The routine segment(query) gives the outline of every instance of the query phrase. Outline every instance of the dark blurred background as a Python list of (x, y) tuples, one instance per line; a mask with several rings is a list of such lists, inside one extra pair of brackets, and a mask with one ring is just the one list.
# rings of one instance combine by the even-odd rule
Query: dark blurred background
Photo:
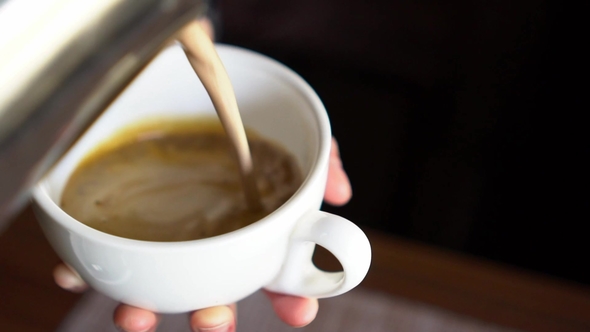
[(587, 234), (584, 225), (589, 222), (587, 185), (588, 157), (588, 129), (583, 114), (589, 110), (586, 89), (587, 36), (582, 26), (584, 11), (566, 2), (539, 0), (509, 1), (433, 1), (257, 0), (223, 0), (217, 3), (219, 16), (219, 41), (252, 49), (279, 60), (296, 71), (314, 87), (328, 109), (344, 163), (353, 184), (354, 198), (343, 208), (324, 207), (366, 227), (586, 284), (590, 283)]

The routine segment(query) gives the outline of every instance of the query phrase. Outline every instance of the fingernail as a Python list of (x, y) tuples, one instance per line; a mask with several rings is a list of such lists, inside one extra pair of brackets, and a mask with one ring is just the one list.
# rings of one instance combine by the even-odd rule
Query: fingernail
[(226, 323), (215, 327), (207, 328), (200, 328), (196, 331), (201, 332), (231, 332), (230, 327), (231, 327), (229, 323)]
[[(129, 332), (129, 331), (124, 329), (124, 328), (117, 326), (116, 327), (117, 331), (122, 332)], [(147, 330), (141, 331), (139, 332), (154, 332), (156, 331), (156, 327), (154, 327)]]
[(58, 285), (63, 288), (72, 291), (83, 291), (87, 286), (78, 274), (72, 270), (68, 270), (65, 266), (61, 265), (56, 268), (54, 274), (55, 280)]
[[(141, 332), (155, 332), (157, 328), (157, 325), (146, 330), (140, 331)], [(122, 332), (128, 332), (130, 331), (126, 330), (120, 326), (119, 325), (115, 325), (117, 331)]]

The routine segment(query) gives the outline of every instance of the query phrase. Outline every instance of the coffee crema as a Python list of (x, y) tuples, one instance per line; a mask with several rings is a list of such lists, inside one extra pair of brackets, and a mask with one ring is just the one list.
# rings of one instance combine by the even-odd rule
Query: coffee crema
[(259, 192), (262, 209), (256, 211), (249, 209), (245, 199), (243, 185), (230, 142), (217, 119), (162, 119), (129, 127), (99, 146), (81, 161), (68, 180), (61, 198), (61, 206), (64, 211), (77, 220), (95, 229), (114, 235), (132, 239), (154, 241), (185, 241), (205, 238), (231, 232), (261, 219), (278, 208), (292, 196), (302, 183), (302, 175), (295, 158), (281, 146), (249, 131), (248, 136), (254, 167), (254, 174)]

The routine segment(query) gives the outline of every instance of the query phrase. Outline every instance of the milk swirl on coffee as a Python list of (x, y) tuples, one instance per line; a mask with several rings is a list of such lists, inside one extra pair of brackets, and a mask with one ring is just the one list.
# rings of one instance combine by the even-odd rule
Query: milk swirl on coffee
[(154, 241), (181, 241), (205, 238), (233, 231), (259, 220), (278, 208), (292, 196), (302, 182), (301, 173), (294, 157), (280, 146), (255, 134), (250, 134), (250, 143), (254, 165), (253, 173), (260, 193), (261, 209), (251, 210), (246, 203), (238, 168), (233, 157), (229, 140), (218, 122), (208, 119), (182, 120), (162, 119), (164, 126), (147, 125), (124, 130), (85, 158), (70, 177), (62, 195), (61, 208), (71, 216), (89, 226), (101, 231), (126, 238)]

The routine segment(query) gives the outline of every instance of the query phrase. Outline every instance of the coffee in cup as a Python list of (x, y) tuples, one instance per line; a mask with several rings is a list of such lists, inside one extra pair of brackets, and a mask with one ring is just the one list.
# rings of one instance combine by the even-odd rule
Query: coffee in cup
[(300, 186), (302, 181), (301, 171), (294, 156), (281, 146), (249, 130), (248, 134), (254, 169), (254, 175), (260, 196), (261, 209), (253, 210), (247, 206), (242, 183), (229, 140), (218, 120), (207, 117), (177, 119), (169, 118), (147, 121), (124, 128), (91, 151), (79, 164), (68, 180), (61, 197), (61, 206), (64, 211), (77, 220), (99, 231), (126, 238), (149, 241), (184, 241), (201, 239), (231, 232), (263, 218), (286, 202)]

